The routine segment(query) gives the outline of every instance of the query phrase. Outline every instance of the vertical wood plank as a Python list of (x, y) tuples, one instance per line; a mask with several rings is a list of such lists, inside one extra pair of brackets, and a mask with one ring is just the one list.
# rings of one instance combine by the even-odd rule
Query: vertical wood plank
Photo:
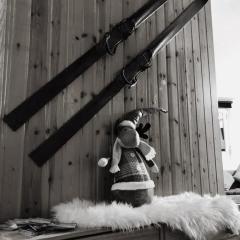
[[(50, 167), (49, 169), (50, 163), (48, 162), (42, 166), (41, 177), (41, 216), (45, 217), (49, 217), (49, 213), (50, 183)], [(47, 74), (47, 80), (49, 81), (52, 77), (52, 68), (51, 64), (54, 57), (54, 54), (52, 50), (52, 38), (53, 40), (52, 31), (54, 23), (53, 18), (53, 0), (49, 0), (51, 1), (48, 1), (48, 14), (47, 23), (48, 21), (47, 34), (48, 36), (46, 44), (47, 44), (46, 51), (46, 68), (48, 69)], [(51, 106), (51, 103), (46, 105), (45, 110), (45, 123), (44, 136), (47, 137), (51, 131), (50, 120), (52, 111), (50, 110)], [(55, 98), (54, 100), (51, 102), (55, 102)]]
[[(184, 30), (181, 30), (179, 34), (176, 37), (176, 57), (177, 69), (178, 85), (178, 89), (179, 115), (180, 136), (181, 152), (182, 166), (183, 186), (183, 190), (187, 191), (191, 191), (192, 189), (191, 167), (192, 163), (191, 164), (190, 149), (190, 139), (189, 126), (188, 103), (187, 80), (186, 72), (185, 49), (185, 43)], [(182, 1), (177, 0), (179, 1), (175, 1), (175, 11), (178, 16), (183, 10), (183, 6)]]
[(214, 142), (212, 115), (212, 105), (211, 92), (209, 78), (208, 52), (208, 51), (206, 32), (205, 9), (205, 8), (200, 11), (199, 15), (199, 29), (200, 43), (200, 47), (202, 70), (203, 85), (204, 97), (204, 105), (205, 121), (206, 135), (208, 163), (208, 169), (210, 193), (215, 194), (217, 191), (216, 166), (216, 162), (214, 146)]
[[(188, 113), (189, 119), (189, 128), (190, 148), (191, 166), (192, 189), (194, 192), (201, 193), (201, 189), (200, 168), (199, 160), (198, 143), (199, 145), (198, 138), (197, 129), (196, 106), (196, 96), (194, 76), (193, 52), (193, 47), (192, 40), (193, 42), (192, 33), (192, 21), (186, 25), (184, 29), (185, 47), (186, 74), (187, 88)], [(192, 1), (190, 0), (183, 0), (183, 7), (186, 8)]]
[[(80, 145), (81, 149), (80, 166), (80, 197), (85, 199), (89, 199), (96, 200), (96, 162), (93, 156), (92, 146), (93, 140), (93, 118), (83, 129), (80, 135)], [(86, 50), (93, 46), (96, 42), (96, 0), (92, 0), (90, 1), (84, 1), (84, 31), (82, 34), (84, 41), (83, 45), (85, 50)], [(94, 83), (96, 76), (96, 64), (94, 64), (88, 71), (83, 74), (83, 80), (82, 91), (87, 94), (82, 100), (82, 106), (92, 99), (96, 93), (93, 83)]]
[[(124, 113), (124, 90), (121, 90), (112, 100), (111, 107), (111, 111), (112, 131), (112, 144), (113, 144), (115, 140), (114, 129), (115, 124), (117, 119), (123, 115)], [(111, 80), (109, 81), (112, 81), (116, 75), (117, 72), (123, 67), (124, 63), (124, 54), (123, 45), (119, 45), (121, 46), (118, 46), (118, 50), (115, 54), (113, 58), (110, 56), (108, 56), (110, 61), (110, 72)], [(111, 7), (110, 20), (111, 26), (116, 24), (122, 20), (126, 15), (124, 7), (124, 2), (122, 1), (111, 1)], [(112, 150), (111, 148), (111, 152), (112, 154)]]
[[(59, 70), (66, 68), (71, 62), (71, 49), (70, 44), (71, 40), (70, 36), (71, 32), (70, 23), (70, 18), (73, 16), (70, 16), (70, 11), (72, 14), (70, 7), (72, 1), (66, 0), (68, 1), (60, 1), (61, 16), (60, 39), (60, 49)], [(70, 168), (66, 169), (66, 165), (68, 164), (69, 158), (66, 158), (69, 147), (71, 143), (76, 141), (76, 135), (69, 140), (55, 156), (56, 156), (57, 165), (59, 164), (60, 169), (57, 170), (60, 172), (59, 180), (56, 184), (60, 185), (59, 200), (60, 202), (69, 200), (69, 196), (72, 189), (72, 185), (69, 185), (69, 191), (66, 186), (71, 180), (68, 179), (68, 173), (71, 172)], [(73, 114), (73, 112), (68, 110), (68, 99), (69, 93), (72, 88), (72, 84), (62, 91), (62, 95), (59, 98), (57, 113), (57, 129), (61, 127)], [(58, 163), (58, 159), (60, 160)]]
[[(160, 157), (161, 161), (160, 171), (162, 183), (162, 195), (170, 195), (172, 192), (172, 181), (171, 164), (170, 149), (169, 128), (168, 113), (166, 114), (160, 114), (160, 147), (161, 153)], [(158, 71), (158, 84), (159, 106), (167, 110), (168, 110), (168, 97), (167, 74), (166, 50), (167, 48), (163, 48), (159, 53), (157, 57)], [(165, 12), (166, 4), (156, 13), (157, 22), (156, 27), (157, 25), (157, 32), (158, 34), (164, 30), (166, 21)]]
[[(148, 73), (149, 72), (145, 71), (139, 75), (138, 82), (135, 87), (136, 87), (136, 107), (138, 108), (147, 107), (148, 105), (148, 96), (147, 92), (148, 86)], [(147, 25), (149, 21), (149, 20), (146, 22), (142, 23), (140, 29), (139, 27), (136, 33), (136, 43), (135, 41), (136, 47), (136, 51), (135, 55), (136, 55), (147, 46), (147, 42), (149, 42), (147, 34)], [(139, 0), (138, 3), (138, 8), (140, 8), (145, 2), (146, 4), (146, 0)]]
[[(22, 207), (22, 216), (26, 217), (31, 216), (39, 216), (41, 211), (41, 191), (36, 191), (37, 188), (41, 189), (41, 169), (28, 157), (28, 153), (42, 142), (45, 136), (45, 110), (43, 107), (38, 114), (34, 115), (28, 123), (26, 123), (26, 129), (24, 147), (25, 145), (24, 153), (23, 172)], [(28, 83), (28, 96), (35, 92), (38, 88), (46, 83), (48, 79), (48, 70), (46, 64), (47, 53), (48, 25), (48, 1), (32, 1), (31, 24), (31, 40), (30, 49)]]
[[(69, 41), (69, 31), (68, 27), (69, 21), (69, 1), (61, 1), (53, 0), (52, 7), (52, 28), (51, 53), (51, 73), (52, 77), (54, 76), (68, 66), (69, 62), (69, 57), (68, 59), (69, 51), (68, 45)], [(49, 181), (50, 187), (49, 200), (50, 206), (57, 204), (63, 200), (63, 168), (64, 154), (66, 150), (66, 145), (56, 153), (49, 162)], [(66, 120), (68, 116), (65, 113), (65, 104), (67, 96), (67, 89), (64, 89), (49, 105), (49, 113), (50, 115), (48, 124), (49, 128), (46, 129), (48, 137), (58, 129)]]
[[(5, 68), (6, 66), (5, 61), (7, 58), (7, 52), (5, 48), (7, 37), (7, 32), (8, 28), (7, 23), (7, 10), (9, 6), (9, 3), (7, 6), (7, 1), (5, 0), (1, 0), (0, 3), (0, 119), (2, 119), (4, 114), (3, 112), (4, 92), (6, 81), (5, 83), (4, 76)], [(3, 202), (1, 201), (2, 197), (3, 181), (3, 162), (4, 164), (3, 158), (3, 154), (4, 150), (3, 145), (3, 123), (4, 122), (0, 121), (0, 217), (1, 215), (0, 222), (3, 216), (2, 213), (1, 212), (4, 206), (3, 207)], [(9, 20), (8, 23), (9, 25)]]
[(214, 142), (215, 146), (216, 166), (217, 183), (218, 189), (218, 193), (222, 194), (224, 193), (223, 172), (222, 160), (221, 149), (219, 125), (218, 114), (218, 107), (217, 92), (216, 83), (215, 64), (214, 55), (213, 36), (212, 23), (211, 6), (211, 2), (207, 2), (205, 9), (206, 25), (207, 32), (208, 52), (209, 71), (210, 79), (211, 92), (212, 110), (213, 120)]
[[(4, 78), (6, 82), (5, 89), (3, 110), (5, 114), (12, 110), (20, 102), (26, 97), (27, 82), (28, 74), (28, 62), (29, 54), (30, 34), (31, 12), (31, 1), (22, 0), (18, 1), (12, 1), (9, 3), (7, 11), (9, 24), (7, 23), (8, 28), (7, 30), (9, 34), (6, 39), (6, 46), (7, 62), (6, 62)], [(11, 218), (20, 216), (21, 206), (22, 182), (23, 154), (24, 144), (24, 127), (15, 132), (11, 130), (5, 125), (3, 125), (2, 129), (3, 139), (2, 137), (3, 145), (2, 143), (3, 154), (0, 154), (3, 158), (2, 196), (1, 197), (1, 202), (5, 204), (1, 214), (2, 218)]]
[[(94, 143), (93, 141), (95, 166), (97, 168), (96, 175), (96, 200), (101, 201), (109, 199), (110, 183), (109, 174), (107, 168), (104, 169), (97, 166), (97, 161), (102, 157), (110, 157), (111, 151), (111, 118), (110, 120), (111, 112), (111, 103), (109, 103), (94, 117), (94, 124), (93, 135)], [(103, 38), (103, 33), (109, 30), (110, 12), (110, 1), (109, 0), (105, 1), (97, 1), (97, 41)], [(97, 76), (94, 82), (94, 86), (97, 93), (98, 92), (105, 87), (107, 82), (109, 82), (109, 69), (107, 69), (107, 60), (108, 56), (99, 61), (97, 64)]]
[[(113, 124), (112, 113), (112, 100), (105, 106), (106, 112), (106, 120), (105, 124), (107, 139), (105, 156), (101, 154), (101, 157), (111, 157), (113, 145), (113, 137), (114, 135), (112, 122)], [(109, 169), (110, 163), (109, 166), (102, 170), (104, 177), (103, 186), (103, 196), (104, 200), (109, 201), (112, 199), (111, 192), (112, 179), (109, 173)], [(103, 68), (104, 80), (104, 84), (105, 86), (109, 84), (112, 80), (113, 74), (114, 74), (111, 69), (111, 57), (107, 55), (104, 62), (104, 67), (100, 65), (99, 64), (99, 68)], [(105, 0), (105, 10), (106, 14), (105, 23), (104, 27), (105, 31), (110, 31), (111, 26), (112, 26), (111, 22), (112, 8), (111, 6), (112, 2), (111, 0), (107, 0), (106, 2)], [(103, 152), (103, 149), (99, 150)]]
[(197, 124), (198, 142), (199, 158), (198, 160), (200, 165), (201, 187), (201, 192), (204, 193), (209, 193), (209, 179), (208, 172), (207, 153), (205, 125), (204, 104), (203, 94), (202, 73), (201, 61), (202, 61), (200, 53), (199, 29), (198, 20), (198, 15), (193, 18), (192, 23), (192, 27), (193, 49), (194, 71), (195, 82), (196, 102), (196, 110)]
[[(149, 89), (149, 83), (154, 79), (150, 79), (149, 72), (150, 71), (151, 73), (151, 70), (147, 71), (144, 71), (139, 75), (137, 84), (134, 86), (136, 89), (136, 108), (141, 108), (148, 107), (149, 103), (148, 93)], [(136, 49), (135, 56), (140, 52), (147, 46), (150, 41), (151, 37), (148, 31), (148, 25), (151, 24), (151, 20), (149, 18), (146, 22), (142, 23), (140, 28), (136, 31), (136, 39), (135, 43), (136, 45)], [(138, 9), (146, 3), (146, 0), (140, 0), (142, 1), (138, 1), (137, 8)], [(149, 133), (150, 138), (149, 139), (149, 143), (152, 144), (153, 137), (151, 136), (153, 130), (151, 129)], [(147, 120), (148, 121), (150, 120), (150, 116), (143, 119), (141, 121), (145, 124)], [(152, 175), (151, 172), (150, 175)]]
[[(157, 69), (158, 65), (157, 58), (155, 58), (152, 62), (151, 68), (147, 70), (147, 90), (148, 106), (151, 107), (158, 107), (159, 105), (159, 101), (158, 91), (156, 91), (158, 88), (158, 80), (157, 76), (158, 72)], [(149, 116), (151, 127), (149, 134), (150, 138), (149, 139), (150, 145), (154, 147), (156, 151), (156, 154), (155, 161), (159, 168), (160, 169), (162, 159), (161, 159), (160, 136), (161, 133), (159, 127), (159, 118), (161, 113), (159, 114), (157, 113)], [(147, 22), (147, 42), (149, 42), (153, 40), (156, 36), (157, 32), (157, 28), (156, 21), (157, 19), (155, 14), (154, 16), (150, 18)], [(152, 172), (151, 177), (152, 179), (155, 183), (155, 194), (158, 195), (163, 195), (162, 188), (162, 184), (161, 173), (157, 174)]]
[[(112, 101), (110, 101), (99, 113), (96, 117), (95, 121), (96, 125), (95, 133), (96, 133), (95, 141), (96, 157), (96, 162), (102, 157), (111, 157), (112, 151), (112, 141), (113, 137), (112, 124), (113, 119), (112, 118)], [(112, 182), (110, 181), (112, 180), (109, 174), (109, 166), (104, 169), (98, 168), (97, 175), (97, 200), (110, 200), (111, 198), (110, 190)], [(109, 31), (112, 17), (112, 13), (111, 0), (105, 1), (99, 1), (98, 25), (99, 37), (102, 38), (105, 32)], [(95, 85), (99, 91), (112, 81), (111, 77), (114, 76), (114, 72), (111, 72), (111, 56), (107, 56), (99, 62), (97, 66), (97, 81)], [(123, 47), (117, 51), (123, 51)], [(124, 100), (121, 98), (122, 104), (124, 104)], [(123, 112), (123, 107), (119, 110)], [(120, 11), (119, 15), (121, 15), (121, 9), (118, 10)]]
[[(63, 173), (62, 196), (63, 200), (69, 200), (73, 198), (79, 196), (80, 186), (80, 163), (79, 159), (81, 148), (81, 139), (78, 132), (66, 145), (65, 151), (63, 153)], [(83, 41), (81, 36), (83, 32), (83, 22), (84, 8), (83, 1), (74, 1), (68, 1), (69, 12), (68, 10), (68, 26), (67, 26), (69, 34), (68, 37), (68, 43), (67, 48), (69, 49), (68, 56), (68, 62), (69, 64), (79, 57), (84, 51), (83, 46)], [(80, 76), (69, 86), (66, 92), (65, 111), (65, 115), (69, 118), (79, 110), (81, 106), (81, 91), (83, 78)]]
[[(6, 21), (7, 15), (6, 17), (7, 8), (7, 4), (6, 0), (1, 0), (0, 3), (0, 91), (0, 117), (4, 116), (3, 115), (2, 111), (3, 107), (3, 100), (4, 90), (3, 92), (4, 86), (4, 60), (6, 55), (5, 54), (5, 40), (7, 23)], [(2, 124), (0, 125), (0, 129), (1, 131)]]
[[(181, 157), (180, 141), (179, 128), (179, 123), (178, 100), (178, 85), (177, 80), (176, 57), (176, 39), (174, 38), (167, 47), (167, 80), (168, 84), (169, 118), (170, 145), (171, 159), (172, 163), (171, 167), (172, 171), (172, 189), (174, 194), (180, 192), (183, 187), (182, 184), (182, 180)], [(174, 20), (175, 16), (174, 5), (174, 1), (170, 1), (166, 3), (166, 25), (168, 25)]]
[[(121, 91), (113, 98), (112, 103), (112, 119), (113, 125), (117, 119), (124, 113), (124, 91)], [(119, 70), (123, 67), (123, 45), (119, 45), (118, 50), (114, 56), (114, 57), (109, 56), (107, 57), (111, 58), (111, 63), (110, 67), (111, 71), (111, 82), (114, 78), (114, 77)], [(111, 1), (111, 6), (110, 4), (111, 9), (110, 16), (110, 27), (111, 27), (121, 21), (123, 17), (123, 2), (120, 1), (114, 2)]]
[[(56, 0), (52, 0), (51, 13), (52, 11), (51, 28), (51, 51), (50, 53), (51, 57), (50, 68), (51, 66), (50, 76), (51, 78), (64, 68), (66, 59), (65, 54), (65, 41), (63, 41), (63, 36), (65, 21), (64, 8), (62, 11), (61, 8), (63, 6), (62, 1)], [(49, 208), (54, 205), (61, 201), (62, 181), (62, 152), (61, 150), (55, 154), (55, 156), (47, 163), (49, 166), (49, 174), (48, 178), (49, 188)], [(48, 137), (62, 124), (61, 119), (58, 118), (62, 105), (63, 93), (58, 96), (50, 103), (47, 111), (46, 124), (46, 137)]]
[[(128, 39), (127, 41), (123, 43), (124, 49), (124, 65), (125, 65), (135, 56), (137, 51), (136, 46), (136, 33), (134, 32)], [(128, 112), (136, 108), (136, 87), (130, 87), (132, 88), (126, 87), (124, 90), (124, 103), (125, 112)], [(123, 0), (123, 11), (124, 17), (127, 17), (134, 13), (135, 10), (136, 12), (137, 6), (136, 1)]]

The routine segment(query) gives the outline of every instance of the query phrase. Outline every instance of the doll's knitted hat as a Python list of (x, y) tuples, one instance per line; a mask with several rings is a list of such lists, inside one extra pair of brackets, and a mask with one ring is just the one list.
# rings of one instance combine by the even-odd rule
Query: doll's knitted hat
[(116, 132), (122, 127), (128, 126), (134, 129), (136, 129), (137, 124), (138, 124), (142, 117), (144, 117), (150, 114), (158, 112), (162, 112), (166, 113), (167, 111), (161, 108), (140, 108), (142, 109), (137, 109), (129, 112), (125, 114), (122, 118), (118, 119), (115, 125), (115, 130)]

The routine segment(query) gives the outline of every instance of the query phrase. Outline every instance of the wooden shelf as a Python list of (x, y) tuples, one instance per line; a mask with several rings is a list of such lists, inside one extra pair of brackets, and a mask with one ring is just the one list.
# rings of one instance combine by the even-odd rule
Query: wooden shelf
[[(55, 234), (43, 235), (26, 239), (26, 237), (16, 232), (9, 232), (11, 233), (4, 232), (0, 232), (0, 239), (5, 238), (3, 239), (10, 240), (81, 240), (79, 239), (98, 240), (102, 239), (111, 240), (144, 240), (180, 240), (178, 239), (185, 240), (189, 240), (189, 238), (183, 233), (179, 231), (173, 231), (164, 225), (160, 227), (147, 227), (143, 229), (134, 231), (124, 231), (126, 232), (118, 231), (113, 231), (109, 229), (83, 229), (67, 233)], [(209, 236), (208, 240), (239, 240), (240, 236), (236, 236), (222, 232), (215, 236)]]
[[(179, 236), (183, 240), (188, 238), (182, 233), (178, 231), (170, 231), (164, 226), (160, 228), (156, 227), (146, 227), (146, 228), (134, 231), (124, 231), (126, 232), (118, 231), (112, 231), (108, 229), (80, 230), (68, 233), (56, 234), (44, 235), (36, 237), (28, 238), (28, 240), (71, 240), (86, 239), (90, 240), (105, 239), (111, 240), (118, 239), (128, 239), (135, 240), (133, 239), (143, 240), (152, 239), (150, 240), (168, 239), (175, 240), (179, 239)], [(4, 236), (8, 240), (27, 240), (23, 235), (12, 232), (10, 233), (0, 232), (0, 238)]]

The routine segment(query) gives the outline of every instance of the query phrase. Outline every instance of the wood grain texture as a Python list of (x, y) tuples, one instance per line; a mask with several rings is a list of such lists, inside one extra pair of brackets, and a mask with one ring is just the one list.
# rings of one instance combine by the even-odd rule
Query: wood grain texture
[[(129, 37), (128, 41), (124, 42), (124, 65), (125, 65), (135, 56), (137, 52), (137, 48), (136, 44), (137, 38), (136, 33), (134, 33)], [(124, 107), (126, 112), (130, 111), (136, 108), (136, 87), (133, 87), (129, 88), (125, 88), (124, 91)], [(124, 17), (125, 17), (129, 16), (135, 12), (138, 7), (138, 1), (130, 1), (126, 0), (123, 2), (124, 12)]]
[[(201, 193), (200, 165), (197, 159), (199, 158), (198, 140), (197, 127), (196, 101), (195, 79), (194, 74), (193, 50), (193, 46), (192, 41), (193, 41), (192, 30), (192, 21), (186, 25), (184, 29), (185, 49), (186, 73), (186, 89), (187, 93), (186, 97), (188, 110), (189, 138), (190, 148), (190, 159), (191, 167), (188, 168), (191, 172), (192, 184), (192, 189), (194, 192)], [(186, 8), (193, 0), (183, 0), (183, 8)]]
[[(41, 214), (41, 191), (34, 191), (38, 188), (41, 190), (41, 171), (31, 160), (28, 156), (29, 152), (44, 140), (45, 134), (45, 109), (42, 109), (39, 114), (34, 116), (25, 126), (24, 155), (23, 169), (22, 186), (22, 201), (21, 214), (23, 217), (30, 215), (36, 216)], [(30, 50), (28, 72), (28, 77), (27, 96), (30, 95), (47, 82), (48, 76), (48, 70), (46, 65), (47, 61), (47, 51), (48, 29), (48, 15), (49, 7), (47, 1), (32, 1), (31, 9)]]
[(209, 187), (210, 193), (214, 194), (217, 192), (216, 165), (216, 159), (214, 145), (214, 139), (212, 115), (212, 107), (211, 90), (209, 74), (208, 54), (206, 30), (206, 26), (205, 9), (203, 9), (198, 13), (199, 21), (199, 33), (201, 62), (202, 70), (203, 96), (204, 105), (205, 123), (207, 154), (209, 183)]
[[(110, 157), (115, 136), (113, 130), (114, 123), (122, 114), (138, 107), (162, 107), (168, 110), (167, 114), (156, 114), (144, 120), (151, 123), (149, 143), (157, 150), (156, 162), (160, 170), (159, 175), (150, 174), (156, 184), (156, 195), (169, 195), (185, 191), (192, 191), (200, 193), (222, 193), (223, 187), (222, 167), (218, 128), (215, 75), (212, 34), (211, 11), (209, 4), (197, 15), (184, 28), (152, 62), (152, 68), (140, 75), (136, 86), (124, 89), (111, 101), (81, 130), (41, 168), (36, 167), (27, 155), (31, 150), (55, 131), (112, 80), (118, 71), (153, 39), (190, 4), (192, 0), (170, 0), (154, 14), (125, 42), (119, 46), (114, 56), (107, 56), (96, 63), (72, 84), (48, 104), (17, 132), (13, 132), (0, 120), (0, 202), (1, 220), (21, 216), (48, 216), (52, 206), (60, 202), (70, 200), (75, 197), (97, 201), (110, 199), (110, 178), (107, 169), (97, 168), (97, 160), (102, 157)], [(148, 0), (41, 0), (14, 0), (8, 1), (0, 0), (4, 5), (0, 12), (0, 77), (0, 119), (29, 95), (54, 76), (91, 47), (115, 24), (130, 15), (143, 5)]]
[(216, 78), (215, 67), (214, 56), (213, 35), (212, 24), (211, 5), (211, 1), (206, 4), (205, 10), (206, 24), (208, 49), (209, 69), (210, 85), (211, 89), (212, 107), (213, 127), (214, 135), (214, 142), (216, 165), (217, 185), (218, 189), (218, 193), (224, 193), (223, 184), (224, 186), (223, 179), (223, 173), (222, 158), (221, 151), (219, 151), (219, 148), (221, 148), (219, 127), (218, 112), (218, 107), (217, 109), (218, 103), (216, 87)]
[[(7, 14), (6, 16), (7, 8), (7, 1), (3, 0), (4, 1), (0, 1), (0, 50), (0, 89), (2, 89), (2, 91), (0, 91), (0, 119), (2, 119), (3, 115), (3, 105), (4, 95), (4, 91), (3, 91), (5, 83), (4, 78), (4, 66), (6, 53), (5, 44), (6, 28), (6, 22)], [(3, 159), (3, 132), (3, 125), (1, 121), (0, 123), (0, 159)], [(3, 171), (3, 161), (0, 161), (0, 199), (2, 198), (3, 176), (4, 172)], [(1, 200), (0, 203), (0, 209), (3, 209), (3, 205)], [(1, 213), (0, 211), (0, 215), (2, 215)]]
[[(79, 177), (78, 173), (79, 165), (79, 157), (80, 150), (76, 146), (80, 145), (79, 136), (76, 135), (64, 146), (62, 154), (62, 167), (65, 171), (62, 171), (62, 194), (61, 198), (65, 201), (70, 199), (70, 195), (75, 197), (79, 195)], [(78, 42), (74, 37), (79, 35), (79, 32), (83, 32), (83, 26), (82, 21), (78, 19), (78, 15), (80, 18), (83, 14), (84, 5), (77, 7), (75, 1), (67, 1), (66, 5), (66, 29), (64, 29), (65, 33), (63, 32), (66, 40), (64, 48), (68, 49), (65, 57), (66, 59), (66, 65), (68, 65), (76, 59), (77, 55), (81, 54), (81, 49)], [(63, 94), (64, 96), (64, 100), (63, 107), (64, 111), (63, 120), (64, 122), (72, 116), (80, 107), (80, 103), (79, 99), (80, 95), (79, 91), (81, 82), (82, 79), (77, 79), (72, 85), (71, 87), (66, 88), (66, 90)], [(77, 9), (80, 10), (79, 15), (76, 13)]]
[[(161, 163), (160, 168), (160, 177), (161, 175), (160, 181), (162, 181), (162, 195), (171, 195), (172, 191), (172, 176), (171, 167), (170, 146), (169, 127), (169, 123), (168, 119), (169, 117), (169, 113), (165, 114), (160, 114), (159, 124), (160, 130), (160, 159)], [(167, 110), (168, 110), (168, 95), (167, 72), (166, 47), (159, 52), (157, 59), (157, 70), (158, 76), (157, 74), (158, 82), (158, 102), (159, 106)], [(166, 25), (166, 5), (156, 13), (156, 21), (157, 33), (163, 31)]]
[[(192, 165), (191, 161), (190, 148), (189, 122), (188, 105), (187, 79), (187, 75), (185, 54), (185, 40), (184, 29), (182, 29), (176, 37), (176, 63), (177, 75), (178, 95), (178, 99), (179, 107), (178, 111), (179, 115), (179, 130), (180, 138), (181, 156), (182, 176), (183, 184), (183, 188), (187, 191), (191, 191), (192, 189), (191, 167)], [(183, 1), (175, 1), (174, 6), (176, 15), (179, 15), (183, 10)]]
[(194, 70), (195, 91), (196, 93), (195, 99), (196, 103), (197, 133), (198, 139), (198, 147), (199, 155), (198, 157), (200, 174), (201, 178), (201, 193), (209, 193), (209, 180), (207, 160), (207, 155), (206, 132), (205, 126), (204, 101), (203, 97), (204, 92), (203, 90), (202, 75), (201, 60), (200, 49), (198, 16), (195, 16), (192, 21), (193, 54)]
[[(169, 106), (168, 104), (169, 118), (169, 126), (170, 146), (171, 160), (172, 182), (172, 192), (175, 194), (180, 192), (183, 188), (183, 178), (181, 162), (181, 153), (179, 125), (179, 116), (178, 87), (179, 89), (178, 82), (177, 74), (176, 53), (176, 37), (167, 45), (167, 53), (166, 57), (167, 61), (167, 74), (168, 94)], [(168, 25), (174, 20), (176, 16), (174, 6), (174, 1), (168, 1), (166, 5), (167, 6), (166, 11), (166, 25)]]
[[(109, 103), (95, 116), (94, 123), (94, 129), (93, 131), (95, 135), (93, 144), (94, 148), (94, 154), (96, 173), (96, 201), (103, 201), (105, 198), (105, 191), (108, 192), (110, 187), (107, 170), (97, 166), (97, 161), (102, 157), (109, 157), (111, 153), (111, 121), (109, 121), (109, 116), (111, 116), (111, 103)], [(97, 1), (97, 41), (101, 39), (105, 32), (109, 30), (110, 20), (109, 16), (110, 12), (108, 10), (110, 7), (110, 0), (106, 1)], [(105, 57), (98, 62), (97, 63), (97, 76), (95, 80), (94, 85), (96, 92), (98, 92), (108, 84), (111, 81), (109, 73), (109, 69), (107, 75), (107, 58)]]
[[(156, 57), (152, 62), (152, 65), (150, 69), (148, 69), (147, 74), (147, 93), (148, 107), (156, 107), (160, 106), (159, 99), (159, 92), (155, 90), (159, 89), (158, 88), (158, 73), (157, 69), (158, 65), (158, 61)], [(150, 115), (148, 120), (151, 122), (151, 128), (149, 133), (150, 137), (149, 140), (149, 144), (153, 146), (155, 148), (157, 156), (155, 160), (156, 163), (159, 169), (161, 168), (161, 163), (162, 161), (161, 156), (160, 133), (160, 115), (165, 114), (163, 113), (156, 113), (151, 115)], [(154, 39), (157, 35), (156, 31), (157, 27), (157, 20), (156, 15), (154, 18), (150, 19), (147, 23), (147, 29), (148, 41)], [(152, 173), (151, 176), (155, 183), (155, 194), (159, 195), (163, 195), (163, 184), (161, 176), (161, 172), (157, 174)]]
[[(103, 113), (105, 118), (101, 121), (104, 121), (103, 125), (104, 125), (105, 140), (106, 142), (99, 145), (99, 141), (98, 143), (96, 142), (98, 146), (99, 152), (98, 158), (95, 160), (97, 161), (102, 157), (111, 157), (112, 150), (113, 144), (113, 130), (112, 107), (112, 101), (111, 101), (103, 108), (104, 112), (101, 112)], [(101, 171), (105, 179), (97, 179), (98, 182), (100, 182), (103, 180), (102, 186), (101, 184), (101, 189), (97, 189), (98, 193), (101, 192), (101, 198), (110, 201), (112, 197), (109, 193), (111, 188), (112, 183), (112, 179), (108, 172), (109, 166), (105, 168), (98, 168), (99, 173)], [(107, 0), (106, 2), (105, 0), (104, 13), (104, 22), (101, 29), (100, 33), (102, 38), (105, 33), (105, 32), (109, 31), (112, 25), (111, 24), (111, 16), (112, 2), (111, 0)], [(98, 68), (102, 69), (103, 72), (104, 86), (108, 85), (112, 80), (113, 74), (111, 70), (111, 57), (110, 59), (107, 55), (104, 59), (104, 63), (103, 68), (101, 64), (102, 63), (98, 63)]]
[[(52, 11), (51, 24), (52, 26), (51, 51), (54, 57), (51, 58), (51, 69), (50, 76), (55, 76), (57, 72), (61, 71), (66, 67), (67, 63), (67, 51), (66, 42), (67, 22), (68, 24), (67, 15), (68, 10), (67, 5), (68, 1), (64, 1), (52, 0)], [(56, 154), (49, 162), (49, 175), (48, 179), (49, 187), (49, 205), (51, 206), (56, 204), (62, 200), (62, 195), (63, 163), (63, 150), (59, 150)], [(55, 98), (49, 105), (48, 114), (49, 119), (48, 121), (46, 137), (55, 131), (63, 124), (64, 120), (64, 103), (66, 91), (63, 91), (60, 95)]]
[[(4, 95), (2, 112), (6, 113), (13, 109), (17, 104), (23, 100), (26, 96), (28, 73), (30, 45), (30, 34), (31, 12), (31, 1), (19, 0), (21, 1), (8, 1), (7, 12), (6, 46), (6, 52), (4, 70), (4, 87), (2, 90)], [(3, 136), (2, 134), (1, 150), (3, 151), (0, 155), (3, 162), (2, 192), (1, 199), (1, 203), (5, 205), (1, 210), (1, 218), (10, 218), (20, 216), (21, 208), (23, 162), (25, 129), (23, 128), (17, 132), (13, 132), (4, 124), (1, 129)]]

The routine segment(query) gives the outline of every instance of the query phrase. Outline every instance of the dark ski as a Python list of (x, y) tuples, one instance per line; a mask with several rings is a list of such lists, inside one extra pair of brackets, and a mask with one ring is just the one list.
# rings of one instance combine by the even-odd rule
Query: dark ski
[(176, 18), (163, 32), (159, 34), (157, 38), (153, 41), (150, 44), (146, 49), (139, 54), (119, 72), (113, 81), (105, 88), (92, 100), (69, 120), (56, 132), (41, 144), (29, 155), (39, 167), (41, 166), (50, 158), (78, 131), (107, 103), (126, 85), (131, 86), (136, 83), (138, 74), (144, 71), (151, 66), (151, 61), (158, 53), (161, 48), (165, 47), (168, 43), (184, 26), (205, 4), (209, 0), (195, 0), (185, 9), (181, 15)]
[(20, 127), (27, 121), (46, 104), (64, 89), (69, 85), (78, 77), (83, 73), (92, 65), (102, 57), (108, 53), (112, 56), (114, 54), (118, 45), (129, 37), (135, 29), (136, 29), (148, 18), (164, 4), (168, 0), (151, 0), (131, 16), (121, 22), (113, 27), (111, 31), (105, 34), (104, 38), (92, 48), (57, 75), (51, 80), (29, 97), (12, 111), (3, 117), (4, 122), (7, 123), (10, 128), (15, 131)]

